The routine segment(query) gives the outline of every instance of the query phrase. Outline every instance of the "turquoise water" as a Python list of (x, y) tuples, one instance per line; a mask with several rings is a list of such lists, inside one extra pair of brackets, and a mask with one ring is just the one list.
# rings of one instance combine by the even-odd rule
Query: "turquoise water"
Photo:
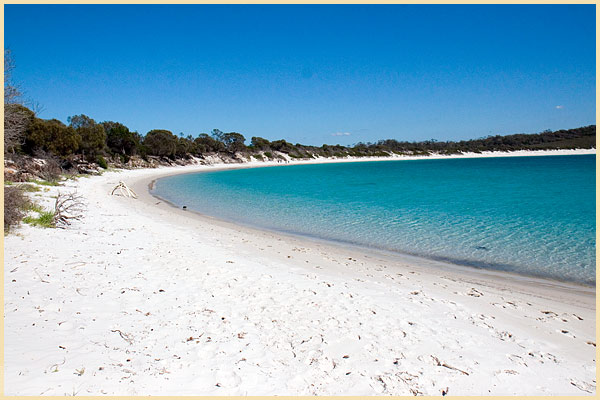
[(595, 155), (396, 161), (301, 165), (208, 172), (167, 177), (157, 180), (153, 193), (175, 204), (223, 219), (249, 225), (451, 262), (457, 264), (515, 272), (595, 285)]

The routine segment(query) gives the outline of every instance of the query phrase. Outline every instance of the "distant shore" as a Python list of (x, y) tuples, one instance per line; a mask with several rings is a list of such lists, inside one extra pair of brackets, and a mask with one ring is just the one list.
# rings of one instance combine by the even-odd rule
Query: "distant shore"
[(454, 154), (450, 155), (434, 154), (427, 156), (418, 156), (396, 155), (384, 157), (350, 157), (338, 158), (334, 157), (328, 158), (323, 157), (312, 159), (292, 159), (272, 161), (253, 161), (238, 163), (205, 163), (201, 162), (191, 163), (184, 166), (168, 167), (162, 170), (154, 179), (158, 179), (162, 177), (185, 173), (193, 173), (206, 170), (205, 167), (212, 168), (209, 170), (218, 170), (261, 167), (270, 166), (334, 163), (357, 162), (392, 161), (398, 161), (403, 160), (407, 161), (416, 160), (448, 159), (483, 158), (506, 157), (556, 156), (577, 155), (596, 155), (596, 149), (568, 149), (564, 150), (542, 150), (536, 151), (522, 150), (510, 152), (492, 152), (470, 153)]
[[(444, 391), (451, 395), (574, 395), (595, 393), (595, 289), (552, 281), (457, 267), (409, 257), (396, 257), (239, 226), (174, 208), (150, 195), (148, 183), (165, 175), (282, 164), (254, 162), (241, 164), (203, 165), (117, 171), (69, 182), (40, 194), (39, 201), (49, 207), (56, 192), (79, 191), (89, 206), (83, 220), (62, 231), (23, 226), (5, 239), (5, 394), (10, 395), (320, 395), (439, 395)], [(447, 156), (451, 158), (583, 154), (595, 154), (595, 150)], [(110, 190), (121, 180), (137, 191), (138, 199), (110, 195)], [(329, 162), (378, 161), (368, 157), (364, 159), (290, 161), (290, 164)], [(429, 159), (442, 157), (431, 156), (382, 159)]]

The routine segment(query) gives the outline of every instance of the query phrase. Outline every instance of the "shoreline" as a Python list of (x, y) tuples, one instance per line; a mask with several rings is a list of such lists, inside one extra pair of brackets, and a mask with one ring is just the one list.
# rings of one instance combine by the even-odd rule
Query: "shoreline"
[[(267, 234), (273, 237), (283, 237), (311, 246), (320, 245), (328, 247), (330, 251), (338, 253), (347, 252), (368, 254), (372, 257), (377, 257), (388, 260), (388, 262), (410, 262), (414, 265), (430, 268), (432, 273), (443, 273), (449, 270), (460, 273), (464, 279), (478, 279), (497, 281), (502, 281), (505, 286), (516, 284), (520, 286), (533, 284), (553, 289), (579, 292), (588, 295), (595, 295), (595, 285), (566, 280), (555, 279), (548, 277), (524, 274), (516, 272), (468, 265), (411, 254), (376, 248), (340, 241), (330, 240), (296, 233), (258, 227), (227, 220), (212, 216), (190, 209), (183, 210), (169, 201), (151, 192), (153, 184), (159, 179), (168, 176), (180, 175), (175, 173), (151, 178), (143, 178), (138, 181), (133, 181), (131, 188), (137, 193), (140, 200), (151, 206), (157, 206), (156, 200), (165, 204), (172, 212), (176, 212), (182, 215), (189, 215), (203, 223), (214, 224), (233, 230), (243, 230), (247, 235)], [(208, 171), (183, 172), (182, 174), (218, 171), (217, 169)]]
[[(217, 166), (186, 166), (165, 168), (111, 171), (52, 187), (35, 198), (45, 207), (52, 206), (56, 192), (77, 191), (87, 202), (85, 217), (66, 229), (44, 229), (23, 225), (5, 238), (4, 394), (11, 395), (314, 395), (468, 395), (595, 395), (595, 289), (534, 279), (524, 281), (456, 268), (441, 270), (437, 262), (416, 262), (410, 257), (400, 258), (236, 225), (209, 217), (197, 218), (150, 195), (147, 184), (159, 176), (197, 170), (213, 171)], [(110, 195), (110, 190), (121, 180), (137, 191), (138, 199)]]
[(187, 171), (164, 171), (154, 176), (149, 181), (147, 177), (139, 181), (134, 181), (132, 187), (136, 193), (148, 193), (153, 198), (139, 197), (149, 205), (155, 199), (160, 200), (179, 212), (190, 214), (207, 223), (216, 223), (233, 228), (244, 228), (250, 236), (259, 232), (267, 232), (274, 236), (281, 235), (314, 244), (326, 244), (339, 251), (351, 249), (356, 252), (364, 252), (391, 260), (395, 258), (429, 266), (442, 272), (447, 269), (457, 270), (466, 275), (470, 273), (484, 278), (503, 279), (513, 283), (522, 284), (532, 283), (548, 287), (565, 288), (569, 290), (578, 290), (595, 292), (595, 283), (586, 283), (556, 278), (516, 272), (474, 265), (469, 265), (425, 256), (369, 247), (347, 242), (331, 240), (302, 234), (294, 232), (287, 232), (249, 225), (212, 216), (191, 209), (181, 210), (178, 206), (163, 198), (151, 192), (156, 181), (169, 176), (221, 171), (235, 169), (270, 167), (343, 162), (394, 161), (433, 159), (450, 159), (535, 156), (560, 155), (583, 155), (596, 154), (582, 150), (572, 150), (568, 154), (563, 151), (551, 151), (540, 154), (536, 152), (520, 152), (498, 155), (496, 153), (455, 155), (451, 156), (438, 156), (434, 158), (423, 156), (401, 158), (378, 158), (372, 161), (368, 158), (352, 159), (334, 159), (294, 161), (286, 164), (276, 163), (269, 163), (263, 166), (263, 162), (243, 164), (225, 164), (211, 165), (209, 169), (204, 166), (186, 166)]

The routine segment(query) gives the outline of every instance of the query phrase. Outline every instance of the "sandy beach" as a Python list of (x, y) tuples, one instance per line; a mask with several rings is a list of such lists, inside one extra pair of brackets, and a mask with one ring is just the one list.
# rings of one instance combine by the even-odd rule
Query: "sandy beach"
[[(50, 210), (57, 192), (76, 192), (86, 198), (86, 216), (66, 229), (42, 229), (23, 224), (4, 237), (4, 395), (499, 395), (596, 395), (595, 288), (572, 284), (457, 266), (405, 256), (385, 254), (240, 226), (175, 208), (149, 194), (148, 187), (158, 177), (172, 174), (266, 165), (255, 163), (178, 167), (112, 171), (68, 181), (32, 196)], [(121, 180), (138, 193), (138, 199), (109, 194)], [(596, 154), (592, 151), (552, 151), (545, 154)], [(508, 155), (537, 155), (541, 152), (517, 152)], [(489, 153), (459, 157), (497, 156)], [(335, 162), (341, 160), (316, 160), (310, 162)]]

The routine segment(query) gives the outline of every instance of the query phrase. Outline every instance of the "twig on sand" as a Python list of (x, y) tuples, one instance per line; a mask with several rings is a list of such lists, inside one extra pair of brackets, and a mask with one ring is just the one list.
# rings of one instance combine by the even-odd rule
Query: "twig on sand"
[(120, 330), (116, 329), (115, 330), (111, 330), (111, 332), (118, 332), (121, 337), (131, 345), (132, 343), (133, 345), (133, 340), (131, 336), (131, 334), (124, 333)]
[(462, 373), (463, 374), (468, 376), (470, 374), (468, 373), (455, 367), (449, 365), (444, 362), (442, 362), (436, 357), (432, 355), (432, 359), (433, 359), (437, 366), (441, 366), (450, 369), (455, 370)]
[(50, 283), (50, 282), (43, 279), (37, 270), (37, 269), (34, 268), (34, 272), (36, 273), (39, 278), (41, 282), (46, 283)]

